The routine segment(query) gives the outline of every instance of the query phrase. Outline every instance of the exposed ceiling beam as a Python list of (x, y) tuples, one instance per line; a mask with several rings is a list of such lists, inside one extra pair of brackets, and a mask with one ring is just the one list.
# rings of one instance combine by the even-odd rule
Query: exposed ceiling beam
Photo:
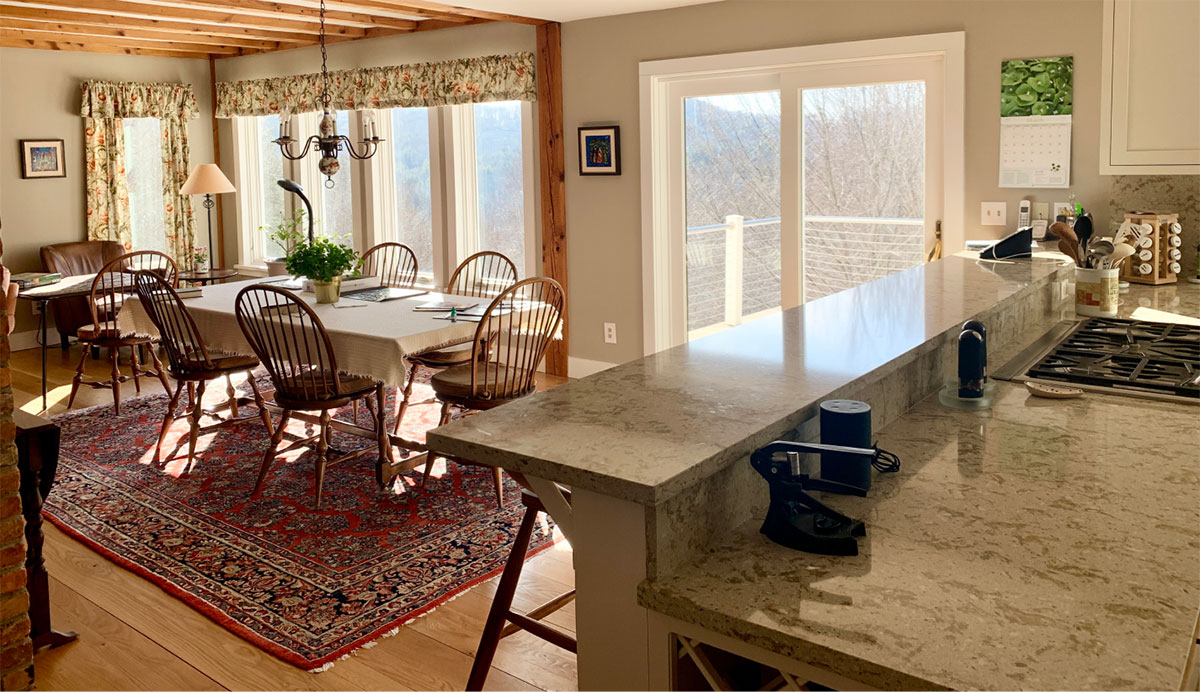
[(0, 30), (0, 47), (28, 48), (32, 49), (134, 55), (182, 58), (207, 59), (210, 54), (190, 51), (183, 51), (168, 49), (132, 47), (100, 43), (33, 39), (8, 37)]
[[(85, 6), (78, 0), (46, 0), (41, 4), (52, 5), (65, 12), (113, 12), (121, 14), (156, 18), (160, 17), (210, 25), (231, 25), (271, 30), (280, 30), (307, 33), (315, 35), (319, 32), (319, 23), (305, 19), (293, 20), (247, 14), (224, 10), (205, 10), (192, 7), (181, 7), (146, 4), (124, 0), (89, 0)], [(361, 37), (364, 33), (364, 27), (353, 27), (329, 24), (326, 29), (328, 35)], [(9, 0), (0, 0), (0, 6), (9, 7), (15, 4)]]
[(468, 17), (493, 21), (538, 25), (546, 23), (546, 20), (516, 15), (462, 7), (424, 0), (378, 0), (378, 2), (372, 2), (373, 6), (394, 8), (398, 12), (408, 12), (421, 10)]
[(457, 23), (464, 23), (469, 21), (473, 18), (465, 15), (442, 12), (422, 8), (406, 6), (402, 3), (397, 3), (386, 0), (336, 0), (335, 4), (339, 7), (350, 9), (381, 10), (386, 10), (424, 19), (435, 19)]
[[(177, 21), (130, 17), (119, 15), (72, 12), (20, 6), (9, 6), (0, 1), (0, 20), (20, 19), (83, 24), (124, 29), (145, 29), (174, 33), (178, 36), (189, 37), (196, 41), (201, 36), (221, 36), (238, 37), (283, 43), (313, 44), (317, 41), (316, 33), (283, 32), (219, 24), (201, 24)], [(6, 26), (12, 22), (4, 21)]]
[[(235, 12), (252, 14), (256, 13), (277, 17), (287, 17), (306, 18), (310, 21), (318, 21), (320, 13), (318, 8), (264, 0), (170, 0), (174, 3), (197, 7), (213, 7)], [(326, 24), (344, 24), (370, 27), (373, 26), (407, 30), (415, 30), (417, 22), (412, 20), (373, 14), (327, 9), (325, 15)], [(160, 6), (161, 0), (138, 0), (152, 6)]]
[(6, 18), (3, 22), (4, 29), (18, 29), (30, 32), (46, 32), (54, 34), (64, 34), (79, 35), (75, 40), (84, 41), (89, 37), (104, 37), (126, 39), (140, 39), (160, 41), (185, 41), (213, 46), (227, 47), (231, 46), (255, 48), (263, 50), (277, 50), (281, 44), (276, 41), (261, 40), (224, 36), (220, 37), (202, 33), (197, 33), (189, 37), (181, 34), (164, 31), (119, 28), (119, 27), (44, 22)]
[(120, 47), (142, 48), (168, 51), (197, 53), (206, 56), (211, 54), (230, 55), (241, 55), (261, 52), (256, 49), (231, 46), (220, 46), (198, 43), (167, 41), (151, 41), (136, 39), (84, 36), (76, 34), (65, 34), (4, 28), (0, 30), (0, 38), (36, 41), (73, 42)]

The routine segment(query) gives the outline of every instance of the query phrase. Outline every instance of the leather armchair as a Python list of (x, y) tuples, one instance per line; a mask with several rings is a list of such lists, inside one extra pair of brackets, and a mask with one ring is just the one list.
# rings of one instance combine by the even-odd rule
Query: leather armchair
[[(61, 243), (42, 247), (40, 252), (44, 270), (48, 272), (58, 272), (65, 276), (97, 273), (110, 261), (126, 253), (120, 242), (106, 240)], [(49, 305), (64, 349), (69, 346), (68, 336), (75, 336), (78, 328), (93, 323), (87, 296), (50, 301)]]

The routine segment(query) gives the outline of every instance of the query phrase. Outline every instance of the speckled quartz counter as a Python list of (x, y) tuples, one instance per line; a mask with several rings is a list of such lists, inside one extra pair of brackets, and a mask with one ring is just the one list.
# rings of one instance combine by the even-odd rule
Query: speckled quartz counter
[(1052, 259), (993, 264), (952, 256), (851, 289), (620, 366), (428, 432), (429, 446), (441, 452), (646, 504), (658, 503), (738, 460), (758, 446), (811, 418), (816, 403), (869, 377), (880, 378), (943, 342), (963, 321), (1009, 304), (1018, 296), (1055, 287), (1063, 266)]
[[(1001, 382), (995, 407), (978, 413), (946, 409), (933, 394), (879, 433), (880, 446), (898, 453), (904, 462), (898, 475), (877, 475), (868, 498), (819, 494), (824, 501), (868, 524), (859, 557), (819, 557), (782, 548), (759, 534), (760, 519), (741, 523), (689, 566), (640, 586), (640, 602), (654, 611), (880, 688), (1035, 689), (1178, 689), (1200, 603), (1200, 407), (1090, 392), (1078, 401), (1030, 398), (1023, 386)], [(1135, 286), (1122, 297), (1122, 317), (1141, 307), (1200, 317), (1200, 286), (1179, 285), (1156, 288)]]

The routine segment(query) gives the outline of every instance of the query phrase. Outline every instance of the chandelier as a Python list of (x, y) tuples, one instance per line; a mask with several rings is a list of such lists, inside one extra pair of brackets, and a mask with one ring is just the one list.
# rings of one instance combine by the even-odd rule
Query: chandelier
[(319, 34), (321, 54), (321, 89), (320, 100), (323, 111), (318, 128), (318, 134), (308, 138), (299, 153), (294, 150), (298, 143), (291, 135), (291, 123), (289, 114), (285, 112), (281, 115), (279, 137), (272, 141), (280, 147), (283, 156), (289, 160), (298, 160), (307, 155), (314, 144), (321, 155), (318, 167), (320, 173), (326, 176), (325, 187), (334, 188), (333, 176), (340, 170), (338, 154), (344, 148), (352, 158), (362, 160), (371, 158), (375, 154), (382, 139), (377, 136), (373, 119), (363, 118), (363, 139), (358, 143), (361, 149), (357, 149), (347, 136), (338, 134), (336, 116), (331, 110), (331, 100), (327, 64), (325, 18), (325, 0), (321, 0)]

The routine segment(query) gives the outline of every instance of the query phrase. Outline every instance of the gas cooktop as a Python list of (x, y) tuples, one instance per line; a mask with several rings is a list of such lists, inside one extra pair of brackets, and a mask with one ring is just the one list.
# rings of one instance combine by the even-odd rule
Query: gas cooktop
[(1154, 398), (1166, 398), (1200, 404), (1200, 326), (1194, 326), (1111, 318), (1091, 318), (1079, 323), (1070, 322), (1061, 324), (994, 375), (999, 379), (1026, 380), (1031, 379), (1067, 383), (1094, 391), (1110, 391)]

